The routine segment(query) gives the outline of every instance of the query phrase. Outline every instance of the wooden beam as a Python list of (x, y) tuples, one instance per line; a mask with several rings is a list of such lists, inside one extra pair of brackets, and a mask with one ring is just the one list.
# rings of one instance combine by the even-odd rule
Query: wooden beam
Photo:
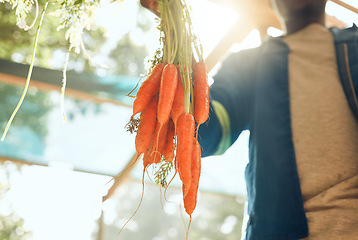
[(326, 21), (326, 25), (329, 29), (331, 27), (346, 28), (347, 26), (347, 24), (343, 22), (336, 18), (337, 17), (331, 16), (326, 14), (325, 21)]
[[(111, 99), (101, 98), (94, 95), (69, 88), (66, 88), (66, 92), (65, 94), (74, 98), (82, 100), (88, 100), (97, 103), (110, 103), (116, 105), (127, 107), (132, 107)], [(0, 82), (2, 82), (10, 85), (21, 86), (21, 87), (25, 86), (26, 80), (25, 78), (20, 77), (4, 73), (0, 73)], [(57, 86), (32, 79), (30, 82), (30, 87), (34, 87), (42, 91), (54, 91), (61, 92), (61, 86)]]
[(254, 27), (250, 25), (241, 19), (238, 19), (232, 26), (225, 36), (223, 38), (218, 44), (211, 52), (205, 60), (207, 67), (208, 72), (210, 72), (214, 67), (223, 57), (228, 51), (234, 43), (239, 42), (241, 42), (248, 34), (253, 28)]
[[(102, 200), (103, 202), (105, 201), (113, 195), (116, 190), (124, 181), (129, 175), (134, 166), (131, 166), (134, 161), (136, 160), (137, 156), (137, 154), (134, 154), (130, 160), (123, 169), (126, 170), (120, 173), (122, 174), (117, 174), (117, 175), (113, 177), (112, 181), (114, 181), (113, 185), (112, 185), (108, 191), (107, 195), (103, 196)], [(128, 168), (130, 167), (131, 169)]]
[[(39, 163), (29, 162), (24, 161), (24, 160), (12, 158), (8, 158), (6, 157), (0, 156), (0, 162), (10, 162), (21, 165), (35, 166), (50, 167), (51, 167), (51, 165)], [(73, 168), (75, 169), (70, 169), (77, 172), (93, 174), (104, 176), (110, 176), (109, 174), (98, 172), (89, 171), (80, 169)]]
[(357, 14), (358, 14), (358, 9), (354, 7), (353, 6), (346, 3), (340, 0), (330, 0), (330, 1), (335, 3)]
[(223, 38), (214, 49), (208, 56), (205, 61), (206, 61), (208, 71), (212, 70), (215, 65), (223, 58), (234, 43), (240, 42), (248, 35), (251, 30), (255, 29), (259, 29), (261, 38), (265, 37), (267, 28), (271, 26), (282, 30), (281, 24), (278, 18), (271, 7), (269, 0), (261, 1), (263, 0), (243, 1), (244, 0), (237, 1), (227, 0), (222, 2), (216, 0), (212, 0), (214, 3), (224, 5), (231, 6), (234, 10), (238, 12), (238, 18), (231, 28)]
[(5, 162), (9, 161), (15, 163), (15, 164), (26, 165), (33, 166), (31, 165), (38, 166), (47, 166), (49, 165), (34, 163), (30, 163), (22, 160), (10, 158), (7, 158), (0, 156), (0, 162)]

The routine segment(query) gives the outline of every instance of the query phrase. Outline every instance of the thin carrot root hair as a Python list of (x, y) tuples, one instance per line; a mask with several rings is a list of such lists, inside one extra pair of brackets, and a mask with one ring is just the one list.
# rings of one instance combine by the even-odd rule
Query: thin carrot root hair
[(162, 196), (162, 188), (159, 184), (160, 197), (160, 201), (161, 209), (164, 209), (164, 206)]
[(137, 83), (133, 89), (128, 93), (125, 95), (125, 96), (133, 98), (135, 98), (137, 97), (131, 94), (138, 88), (138, 87), (141, 83), (141, 79), (140, 78), (137, 82)]
[(183, 213), (182, 205), (180, 203), (179, 205), (180, 211), (182, 223), (183, 223), (185, 231), (187, 231), (188, 227), (187, 229), (186, 223), (184, 218)]
[(164, 199), (168, 202), (175, 203), (170, 201), (169, 201), (166, 196), (167, 188), (168, 190), (169, 186), (174, 179), (177, 173), (177, 170), (175, 170), (175, 172), (173, 176), (169, 182), (168, 183), (166, 187), (165, 188), (164, 192), (163, 196), (164, 194)]
[(162, 128), (164, 124), (160, 124), (158, 121), (159, 125), (159, 128), (156, 139), (157, 140), (156, 143), (154, 150), (152, 153), (153, 155), (153, 152), (157, 152), (159, 154), (161, 153), (158, 151), (159, 145), (160, 136)]
[(111, 178), (105, 185), (109, 184), (111, 182), (121, 174), (125, 172), (134, 166), (134, 165), (143, 154), (139, 154), (141, 155), (137, 155), (137, 156), (131, 164), (121, 171)]
[(151, 166), (149, 165), (142, 171), (145, 171), (146, 172), (148, 177), (150, 181), (153, 181), (148, 171), (148, 168)]
[(138, 211), (142, 203), (144, 195), (144, 181), (145, 173), (146, 169), (143, 169), (142, 182), (142, 191), (140, 201), (138, 206), (132, 215), (125, 223), (117, 234), (117, 239), (119, 236), (119, 235), (125, 227), (129, 222), (135, 215)]
[(192, 218), (191, 214), (190, 216), (189, 222), (186, 232), (186, 240), (190, 239), (189, 238), (189, 232), (191, 224)]

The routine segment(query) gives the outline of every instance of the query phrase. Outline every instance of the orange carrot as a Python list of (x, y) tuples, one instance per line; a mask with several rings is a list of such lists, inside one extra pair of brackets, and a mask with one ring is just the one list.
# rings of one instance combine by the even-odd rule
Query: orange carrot
[(200, 174), (201, 170), (201, 151), (200, 146), (196, 138), (194, 138), (193, 151), (192, 150), (191, 169), (191, 185), (188, 193), (184, 198), (184, 206), (186, 211), (190, 216), (194, 210), (196, 206), (197, 200), (197, 195), (199, 183)]
[(155, 128), (156, 119), (157, 105), (158, 97), (156, 94), (151, 100), (148, 105), (141, 113), (140, 119), (138, 127), (137, 134), (135, 140), (135, 146), (137, 154), (137, 155), (133, 162), (127, 167), (116, 175), (117, 176), (129, 169), (135, 164), (141, 155), (142, 154), (146, 152), (149, 148), (154, 134)]
[(161, 78), (160, 88), (159, 92), (158, 109), (157, 116), (158, 122), (162, 125), (168, 121), (169, 119), (172, 106), (177, 86), (178, 80), (178, 74), (176, 66), (172, 64), (168, 64), (164, 67), (163, 72)]
[(153, 163), (153, 155), (150, 154), (150, 150), (148, 149), (144, 152), (143, 161), (144, 170), (143, 168), (144, 172), (146, 168)]
[(193, 68), (194, 91), (194, 116), (196, 121), (199, 125), (204, 123), (207, 119), (209, 115), (209, 86), (207, 80), (206, 64), (203, 62), (195, 62)]
[(177, 145), (176, 158), (179, 175), (182, 182), (184, 186), (183, 191), (183, 196), (186, 196), (190, 188), (191, 182), (191, 158), (193, 146), (193, 141), (194, 137), (195, 127), (194, 117), (189, 113), (184, 113), (178, 118), (177, 129)]
[(175, 129), (174, 124), (172, 119), (169, 119), (168, 123), (168, 127), (166, 140), (165, 147), (163, 152), (163, 156), (166, 161), (170, 163), (173, 163), (174, 155), (174, 147), (175, 149), (174, 143)]
[(184, 97), (183, 86), (181, 80), (181, 78), (179, 72), (179, 67), (178, 69), (178, 82), (176, 91), (174, 99), (172, 106), (171, 115), (171, 119), (172, 117), (175, 126), (176, 126), (178, 118), (184, 111)]
[(152, 144), (150, 151), (150, 154), (153, 155), (153, 163), (159, 163), (161, 160), (162, 155), (165, 145), (166, 141), (166, 137), (168, 128), (168, 122), (167, 122), (163, 124), (165, 125), (161, 126), (158, 121), (157, 122), (156, 127)]
[(154, 95), (158, 92), (160, 84), (162, 72), (165, 65), (164, 63), (158, 63), (153, 69), (151, 73), (148, 78), (144, 81), (137, 93), (136, 98), (134, 101), (133, 106), (133, 113), (132, 117), (133, 117), (138, 113), (143, 111), (146, 106), (147, 106)]
[(138, 156), (143, 153), (149, 148), (155, 129), (156, 121), (157, 105), (157, 101), (158, 97), (156, 96), (151, 99), (151, 100), (148, 105), (143, 111), (141, 114), (137, 134), (135, 140), (135, 145)]

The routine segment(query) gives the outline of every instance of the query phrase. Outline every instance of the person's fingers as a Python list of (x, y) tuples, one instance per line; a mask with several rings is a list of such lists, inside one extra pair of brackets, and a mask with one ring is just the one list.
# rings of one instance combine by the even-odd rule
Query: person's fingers
[(140, 4), (144, 7), (148, 9), (152, 12), (158, 16), (159, 16), (159, 12), (157, 11), (158, 3), (156, 0), (140, 0)]

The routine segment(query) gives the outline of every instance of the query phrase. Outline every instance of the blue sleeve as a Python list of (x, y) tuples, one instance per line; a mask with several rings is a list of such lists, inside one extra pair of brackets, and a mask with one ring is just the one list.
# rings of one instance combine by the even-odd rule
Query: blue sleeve
[(224, 61), (220, 70), (214, 78), (214, 82), (210, 89), (210, 107), (209, 118), (205, 123), (200, 126), (198, 139), (202, 149), (202, 156), (217, 155), (224, 153), (236, 140), (243, 130), (249, 129), (249, 125), (251, 116), (251, 112), (253, 108), (252, 104), (254, 95), (253, 86), (254, 85), (256, 50), (252, 49), (233, 54)]

